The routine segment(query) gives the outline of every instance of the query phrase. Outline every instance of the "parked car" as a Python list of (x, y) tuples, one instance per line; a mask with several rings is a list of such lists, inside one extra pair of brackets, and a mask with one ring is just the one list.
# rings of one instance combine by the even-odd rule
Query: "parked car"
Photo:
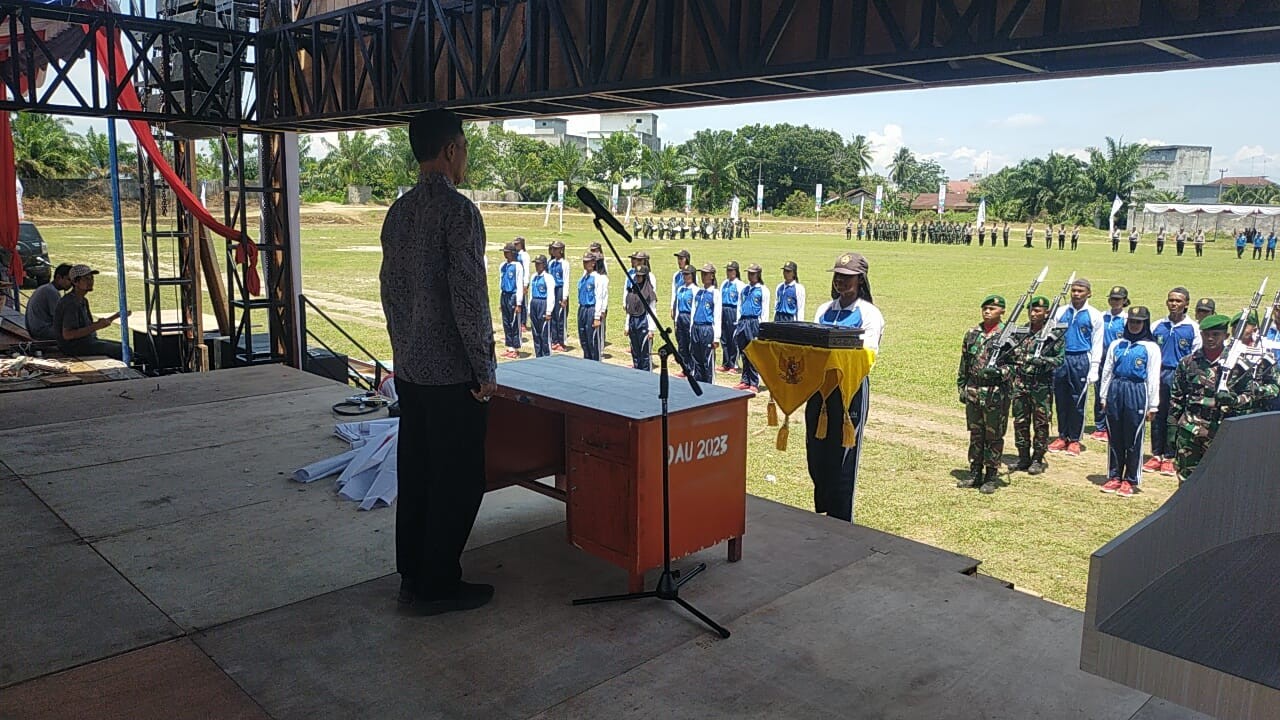
[(19, 224), (18, 248), (25, 274), (24, 287), (32, 288), (50, 282), (52, 275), (52, 267), (48, 252), (48, 247), (34, 223), (28, 221), (24, 221)]

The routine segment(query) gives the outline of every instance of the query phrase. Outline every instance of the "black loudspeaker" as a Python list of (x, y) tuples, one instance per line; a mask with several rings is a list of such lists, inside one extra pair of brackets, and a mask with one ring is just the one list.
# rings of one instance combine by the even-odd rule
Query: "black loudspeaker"
[(348, 357), (344, 354), (334, 354), (322, 348), (308, 348), (303, 365), (305, 371), (346, 384), (349, 384), (348, 371)]

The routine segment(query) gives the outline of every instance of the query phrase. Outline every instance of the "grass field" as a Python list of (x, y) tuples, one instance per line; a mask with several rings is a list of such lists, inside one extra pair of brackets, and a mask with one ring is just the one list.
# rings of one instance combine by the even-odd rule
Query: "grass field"
[[(1053, 455), (1049, 472), (1035, 479), (1020, 473), (992, 497), (954, 488), (954, 473), (966, 469), (967, 434), (953, 384), (961, 336), (979, 317), (978, 302), (988, 293), (1003, 293), (1012, 303), (1045, 264), (1051, 268), (1042, 293), (1054, 294), (1072, 271), (1092, 281), (1098, 308), (1112, 284), (1127, 285), (1134, 304), (1148, 304), (1159, 318), (1168, 288), (1185, 284), (1194, 298), (1214, 297), (1221, 311), (1241, 308), (1274, 264), (1237, 259), (1227, 243), (1209, 244), (1203, 258), (1175, 255), (1171, 241), (1159, 257), (1149, 236), (1135, 254), (1113, 254), (1101, 232), (1084, 235), (1078, 252), (1045, 250), (1039, 234), (1034, 249), (1023, 249), (1019, 230), (1006, 248), (854, 242), (868, 258), (875, 301), (886, 317), (886, 328), (876, 368), (856, 505), (858, 522), (981, 559), (982, 571), (1070, 606), (1083, 608), (1089, 554), (1159, 506), (1176, 487), (1173, 478), (1147, 475), (1143, 493), (1128, 501), (1097, 492), (1106, 470), (1105, 448), (1090, 442), (1081, 458)], [(390, 357), (378, 295), (380, 210), (303, 217), (303, 292), (382, 358)], [(721, 267), (730, 259), (763, 265), (770, 289), (779, 281), (782, 262), (794, 259), (808, 291), (808, 315), (827, 295), (832, 260), (851, 245), (844, 240), (843, 223), (765, 222), (756, 224), (750, 240), (640, 241), (619, 248), (624, 255), (640, 247), (652, 253), (657, 278), (668, 279), (676, 268), (672, 253), (683, 246), (691, 251), (695, 265), (710, 261)], [(766, 426), (764, 397), (751, 402), (748, 491), (800, 507), (811, 507), (811, 491), (801, 442), (782, 453), (774, 448), (775, 429)], [(40, 223), (55, 262), (87, 262), (105, 270), (90, 300), (97, 315), (115, 308), (116, 292), (110, 225), (86, 221)], [(564, 235), (543, 227), (541, 213), (494, 213), (486, 216), (491, 271), (501, 262), (500, 245), (521, 233), (535, 256), (554, 238), (565, 241), (570, 259), (579, 256), (597, 236), (583, 215), (567, 216)], [(126, 226), (127, 274), (135, 323), (143, 322), (137, 230)], [(612, 315), (607, 361), (629, 364), (619, 314)], [(338, 335), (313, 323), (312, 329), (328, 341)], [(496, 320), (497, 288), (490, 282)], [(734, 376), (721, 376), (720, 384), (735, 382)], [(1006, 448), (1013, 452), (1011, 429)]]

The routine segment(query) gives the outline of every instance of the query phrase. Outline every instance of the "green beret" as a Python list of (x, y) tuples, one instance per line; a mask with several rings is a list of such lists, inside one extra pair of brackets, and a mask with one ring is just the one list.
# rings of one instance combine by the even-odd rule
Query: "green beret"
[(1029, 307), (1034, 308), (1038, 307), (1049, 308), (1051, 303), (1047, 297), (1040, 295), (1036, 295), (1031, 299)]
[(985, 307), (989, 305), (994, 305), (1002, 308), (1006, 308), (1006, 302), (1004, 298), (997, 294), (993, 294), (986, 297), (982, 302), (980, 307)]
[(1231, 320), (1225, 315), (1219, 314), (1215, 314), (1206, 317), (1199, 323), (1201, 331), (1220, 330), (1226, 330)]
[[(1247, 324), (1257, 326), (1259, 325), (1259, 320), (1256, 312), (1251, 312), (1249, 315)], [(1232, 316), (1230, 322), (1233, 327), (1238, 324), (1244, 311), (1241, 311)]]

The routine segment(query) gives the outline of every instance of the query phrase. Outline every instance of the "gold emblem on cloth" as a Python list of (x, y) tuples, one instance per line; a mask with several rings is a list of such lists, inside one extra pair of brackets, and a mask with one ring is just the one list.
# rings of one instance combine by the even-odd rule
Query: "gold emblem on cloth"
[(804, 371), (805, 366), (803, 358), (798, 355), (783, 355), (779, 360), (779, 370), (784, 382), (793, 385), (799, 384)]

